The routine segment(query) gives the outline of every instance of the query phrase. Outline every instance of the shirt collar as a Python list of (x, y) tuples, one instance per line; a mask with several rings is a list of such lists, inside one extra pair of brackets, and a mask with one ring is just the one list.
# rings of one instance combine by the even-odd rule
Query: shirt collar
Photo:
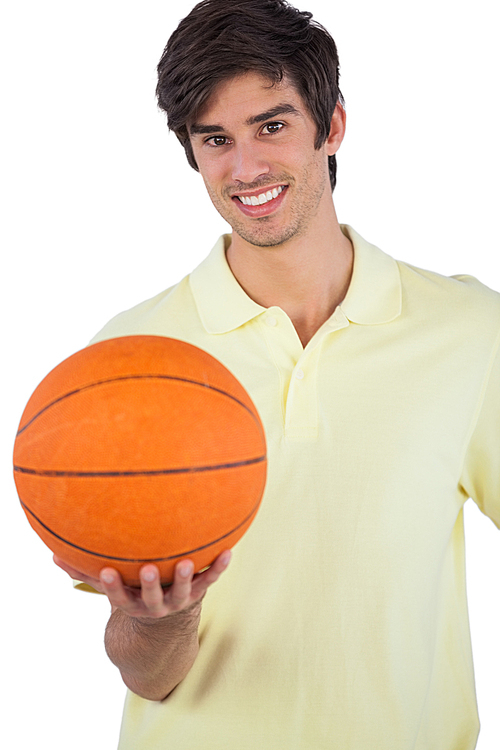
[(346, 296), (340, 306), (345, 315), (351, 322), (364, 325), (373, 325), (387, 323), (395, 319), (401, 314), (402, 306), (402, 288), (399, 268), (397, 262), (378, 248), (365, 240), (348, 225), (341, 225), (342, 232), (351, 240), (354, 248), (354, 260), (352, 277)]
[(226, 250), (230, 243), (231, 239), (230, 235), (223, 235), (219, 239), (205, 260), (190, 274), (189, 281), (201, 321), (208, 333), (214, 334), (225, 333), (240, 327), (252, 319), (263, 313), (266, 309), (255, 302), (246, 294), (232, 273), (226, 259)]
[[(366, 325), (386, 323), (394, 319), (401, 313), (401, 283), (399, 271), (396, 261), (366, 241), (349, 226), (341, 225), (342, 232), (352, 241), (354, 249), (353, 273), (347, 295), (339, 307), (350, 322)], [(202, 323), (209, 334), (225, 333), (238, 328), (267, 310), (252, 300), (237, 282), (228, 265), (225, 253), (231, 239), (229, 235), (222, 235), (206, 259), (190, 274), (189, 282)]]

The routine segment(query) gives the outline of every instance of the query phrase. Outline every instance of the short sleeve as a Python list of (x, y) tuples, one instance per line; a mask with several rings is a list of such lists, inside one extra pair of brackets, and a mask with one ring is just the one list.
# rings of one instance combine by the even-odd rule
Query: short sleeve
[(465, 456), (461, 484), (466, 493), (475, 501), (482, 512), (486, 515), (500, 528), (500, 340), (498, 334), (496, 347), (491, 358), (485, 378), (477, 412), (477, 416)]

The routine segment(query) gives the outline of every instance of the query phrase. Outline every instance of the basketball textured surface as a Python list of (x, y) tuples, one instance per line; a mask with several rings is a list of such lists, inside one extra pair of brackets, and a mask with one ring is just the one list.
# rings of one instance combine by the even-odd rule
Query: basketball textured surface
[(51, 550), (74, 568), (95, 578), (103, 567), (110, 566), (120, 571), (127, 585), (139, 586), (139, 569), (149, 561), (158, 565), (163, 583), (172, 581), (174, 565), (183, 558), (192, 558), (197, 572), (213, 562), (218, 553), (233, 546), (249, 527), (259, 507), (266, 479), (266, 451), (264, 431), (258, 413), (244, 387), (221, 363), (201, 349), (181, 341), (159, 336), (131, 336), (102, 341), (74, 354), (52, 370), (33, 393), (22, 416), (14, 447), (14, 474), (19, 497), (30, 524)]

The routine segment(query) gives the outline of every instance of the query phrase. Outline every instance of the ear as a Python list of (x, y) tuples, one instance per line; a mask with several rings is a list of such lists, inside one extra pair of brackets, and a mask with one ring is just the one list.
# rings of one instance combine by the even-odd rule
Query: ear
[(340, 103), (337, 103), (331, 121), (330, 131), (325, 144), (328, 156), (333, 156), (339, 149), (345, 134), (346, 124), (346, 114), (344, 109)]

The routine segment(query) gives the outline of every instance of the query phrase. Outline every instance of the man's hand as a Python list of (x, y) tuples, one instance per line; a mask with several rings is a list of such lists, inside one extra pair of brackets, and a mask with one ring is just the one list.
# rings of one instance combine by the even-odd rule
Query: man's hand
[(181, 561), (175, 566), (173, 583), (169, 587), (162, 588), (158, 567), (149, 563), (140, 569), (141, 588), (136, 588), (125, 586), (119, 572), (112, 568), (103, 568), (98, 579), (92, 578), (74, 569), (55, 556), (53, 561), (74, 579), (82, 581), (108, 597), (112, 607), (112, 613), (105, 632), (105, 645), (108, 656), (119, 669), (127, 687), (145, 699), (155, 701), (163, 700), (185, 677), (194, 663), (199, 649), (198, 638), (198, 628), (201, 614), (201, 602), (209, 586), (216, 582), (229, 563), (232, 553), (226, 549), (207, 570), (195, 575), (193, 561), (186, 559)]
[(188, 559), (180, 561), (175, 568), (173, 584), (165, 588), (161, 587), (159, 571), (155, 565), (149, 564), (143, 566), (140, 572), (141, 588), (133, 588), (125, 585), (118, 571), (112, 568), (106, 567), (100, 573), (99, 579), (92, 578), (74, 569), (54, 555), (54, 562), (72, 578), (84, 582), (108, 597), (113, 611), (120, 609), (131, 617), (159, 619), (190, 608), (202, 600), (209, 586), (216, 582), (227, 567), (231, 558), (231, 552), (227, 550), (218, 556), (214, 562), (207, 570), (195, 575), (192, 561)]

